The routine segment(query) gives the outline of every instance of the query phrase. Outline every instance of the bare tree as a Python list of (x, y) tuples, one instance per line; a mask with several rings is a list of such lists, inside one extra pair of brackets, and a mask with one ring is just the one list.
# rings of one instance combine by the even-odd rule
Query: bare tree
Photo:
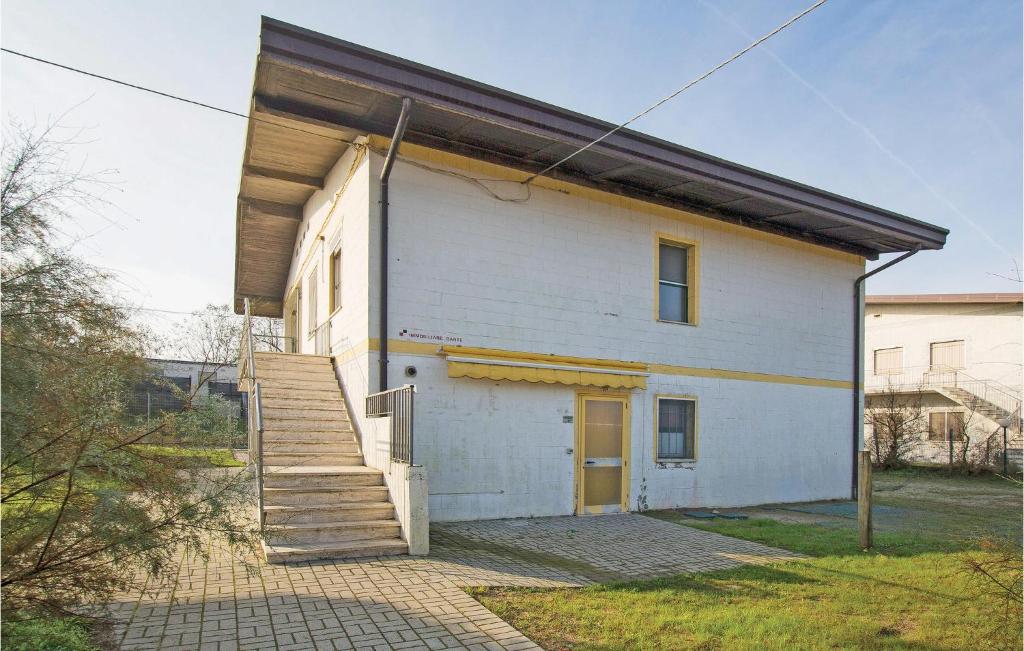
[(870, 427), (870, 438), (869, 445), (873, 448), (875, 464), (883, 468), (896, 468), (905, 464), (908, 456), (919, 444), (923, 433), (927, 431), (927, 415), (922, 405), (922, 391), (918, 389), (908, 391), (889, 383), (881, 392), (872, 395), (870, 407), (865, 410), (865, 421)]
[(984, 432), (981, 428), (982, 417), (977, 414), (980, 406), (980, 399), (972, 399), (964, 402), (964, 411), (957, 412), (959, 416), (953, 419), (949, 423), (950, 470), (958, 470), (963, 473), (970, 473), (975, 472), (987, 465), (987, 448), (991, 446), (988, 440), (991, 435)]

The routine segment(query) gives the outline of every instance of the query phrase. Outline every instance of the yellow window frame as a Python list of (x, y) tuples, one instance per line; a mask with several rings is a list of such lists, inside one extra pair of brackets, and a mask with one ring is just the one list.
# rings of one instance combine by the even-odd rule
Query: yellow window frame
[[(699, 243), (695, 240), (683, 238), (673, 235), (659, 232), (654, 237), (654, 283), (654, 319), (659, 322), (695, 326), (699, 325), (699, 307), (700, 259)], [(686, 321), (677, 321), (662, 319), (660, 311), (660, 247), (663, 243), (672, 246), (683, 248), (687, 249), (687, 297), (688, 313)]]
[[(700, 425), (700, 415), (699, 400), (697, 396), (685, 394), (656, 394), (654, 398), (653, 411), (653, 456), (655, 464), (689, 464), (696, 463), (699, 457)], [(688, 459), (662, 458), (658, 457), (659, 443), (659, 403), (661, 399), (670, 400), (686, 400), (694, 403), (693, 457)]]

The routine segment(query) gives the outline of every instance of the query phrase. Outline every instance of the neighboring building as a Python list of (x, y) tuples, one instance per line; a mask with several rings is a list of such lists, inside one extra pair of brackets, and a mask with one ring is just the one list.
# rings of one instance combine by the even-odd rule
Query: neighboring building
[(965, 421), (980, 446), (991, 436), (1000, 451), (1002, 446), (1001, 419), (1008, 419), (1011, 425), (1008, 431), (1012, 460), (1020, 455), (1020, 417), (1022, 374), (1024, 367), (1022, 293), (978, 293), (974, 294), (888, 295), (867, 296), (865, 303), (865, 383), (867, 408), (878, 407), (885, 391), (915, 396), (926, 412), (920, 444), (912, 452), (912, 459), (948, 463), (950, 440), (962, 436)]
[(129, 412), (134, 415), (156, 417), (160, 412), (181, 410), (184, 404), (181, 392), (198, 396), (219, 395), (229, 402), (232, 415), (244, 419), (246, 396), (238, 390), (237, 365), (217, 365), (196, 361), (165, 359), (146, 359), (161, 376), (160, 380), (136, 388), (129, 405)]
[[(264, 18), (238, 204), (234, 306), (240, 313), (248, 299), (255, 315), (282, 317), (299, 353), (331, 355), (367, 467), (381, 469), (394, 499), (412, 470), (390, 460), (387, 421), (365, 418), (364, 398), (382, 387), (416, 383), (414, 458), (429, 480), (429, 518), (443, 520), (562, 515), (691, 506), (730, 506), (850, 497), (852, 472), (854, 281), (880, 253), (943, 248), (947, 230), (628, 130), (618, 132), (526, 186), (522, 181), (613, 127), (608, 123), (277, 21)], [(388, 182), (389, 235), (382, 255), (382, 173), (405, 97), (413, 100), (399, 153)], [(280, 411), (268, 408), (269, 419), (300, 403), (301, 385), (281, 389)], [(380, 361), (386, 347), (387, 382), (382, 382)]]

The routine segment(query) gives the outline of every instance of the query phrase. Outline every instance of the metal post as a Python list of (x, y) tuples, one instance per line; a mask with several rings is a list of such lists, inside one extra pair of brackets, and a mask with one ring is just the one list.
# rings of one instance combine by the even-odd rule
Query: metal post
[(1008, 459), (1007, 426), (1002, 426), (1003, 432), (1003, 475), (1008, 477)]
[(859, 544), (862, 549), (868, 549), (872, 547), (872, 526), (871, 509), (872, 475), (871, 452), (867, 450), (861, 450), (858, 456), (859, 463), (858, 484), (858, 516)]

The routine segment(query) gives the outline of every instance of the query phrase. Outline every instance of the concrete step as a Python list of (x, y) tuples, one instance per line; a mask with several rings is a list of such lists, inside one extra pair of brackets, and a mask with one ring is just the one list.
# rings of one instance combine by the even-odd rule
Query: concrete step
[(294, 399), (307, 400), (326, 399), (330, 400), (334, 399), (341, 400), (342, 398), (337, 382), (332, 382), (330, 387), (321, 389), (313, 389), (306, 386), (292, 388), (268, 385), (263, 385), (262, 392), (262, 396), (264, 400), (273, 399), (280, 399), (287, 400)]
[(265, 364), (261, 367), (257, 361), (256, 366), (256, 378), (279, 378), (286, 377), (290, 375), (305, 376), (329, 376), (335, 379), (334, 370), (334, 366), (328, 363), (320, 364)]
[(296, 364), (322, 364), (331, 362), (331, 356), (268, 352), (254, 352), (254, 359), (257, 364), (261, 362), (282, 362)]
[(339, 408), (343, 410), (346, 408), (340, 392), (336, 390), (332, 394), (312, 396), (299, 390), (295, 390), (295, 395), (281, 396), (276, 394), (268, 395), (264, 390), (262, 398), (264, 407), (281, 408), (317, 408), (321, 406), (331, 409)]
[(265, 505), (264, 510), (267, 524), (273, 525), (321, 524), (328, 523), (378, 521), (393, 519), (395, 515), (394, 505), (389, 502), (382, 501), (378, 502), (355, 502), (324, 505)]
[(367, 541), (397, 538), (400, 533), (400, 524), (393, 519), (300, 524), (279, 525), (268, 529), (268, 537), (270, 545), (334, 542)]
[(381, 471), (363, 466), (319, 466), (283, 467), (266, 465), (264, 469), (264, 484), (266, 488), (347, 488), (363, 486), (383, 486), (383, 475)]
[(298, 544), (264, 545), (264, 552), (268, 563), (282, 563), (308, 561), (322, 559), (336, 559), (400, 555), (409, 553), (406, 542), (396, 538), (373, 541), (341, 542), (327, 542), (316, 544)]
[(345, 488), (315, 488), (303, 486), (295, 488), (264, 488), (264, 495), (265, 504), (283, 506), (305, 506), (336, 505), (341, 503), (360, 502), (386, 502), (389, 498), (387, 486), (357, 486)]
[(270, 418), (264, 411), (264, 431), (280, 432), (287, 431), (322, 432), (354, 432), (349, 419), (338, 416), (327, 419), (289, 418)]
[(264, 454), (279, 453), (314, 453), (318, 454), (331, 453), (359, 454), (359, 448), (354, 439), (346, 440), (334, 439), (330, 440), (283, 438), (276, 437), (268, 438), (265, 432), (264, 437)]
[(330, 391), (337, 394), (340, 389), (336, 378), (332, 377), (308, 378), (266, 378), (260, 377), (259, 381), (263, 389), (272, 391), (285, 390), (316, 391)]
[(327, 375), (334, 376), (334, 366), (328, 361), (312, 364), (307, 363), (295, 364), (278, 361), (256, 361), (256, 378), (267, 378), (290, 373), (316, 375)]
[(264, 463), (269, 466), (323, 466), (327, 465), (348, 466), (363, 466), (363, 458), (361, 454), (348, 453), (294, 452), (269, 451), (264, 449)]
[(265, 420), (277, 419), (286, 420), (300, 419), (307, 420), (332, 420), (339, 419), (347, 421), (349, 420), (347, 413), (343, 405), (333, 408), (318, 406), (315, 408), (305, 408), (299, 409), (275, 407), (268, 407), (264, 405), (263, 414)]
[(336, 422), (324, 427), (308, 427), (297, 421), (280, 421), (273, 423), (265, 422), (264, 440), (286, 439), (322, 441), (355, 441), (355, 435), (350, 423), (343, 421)]

